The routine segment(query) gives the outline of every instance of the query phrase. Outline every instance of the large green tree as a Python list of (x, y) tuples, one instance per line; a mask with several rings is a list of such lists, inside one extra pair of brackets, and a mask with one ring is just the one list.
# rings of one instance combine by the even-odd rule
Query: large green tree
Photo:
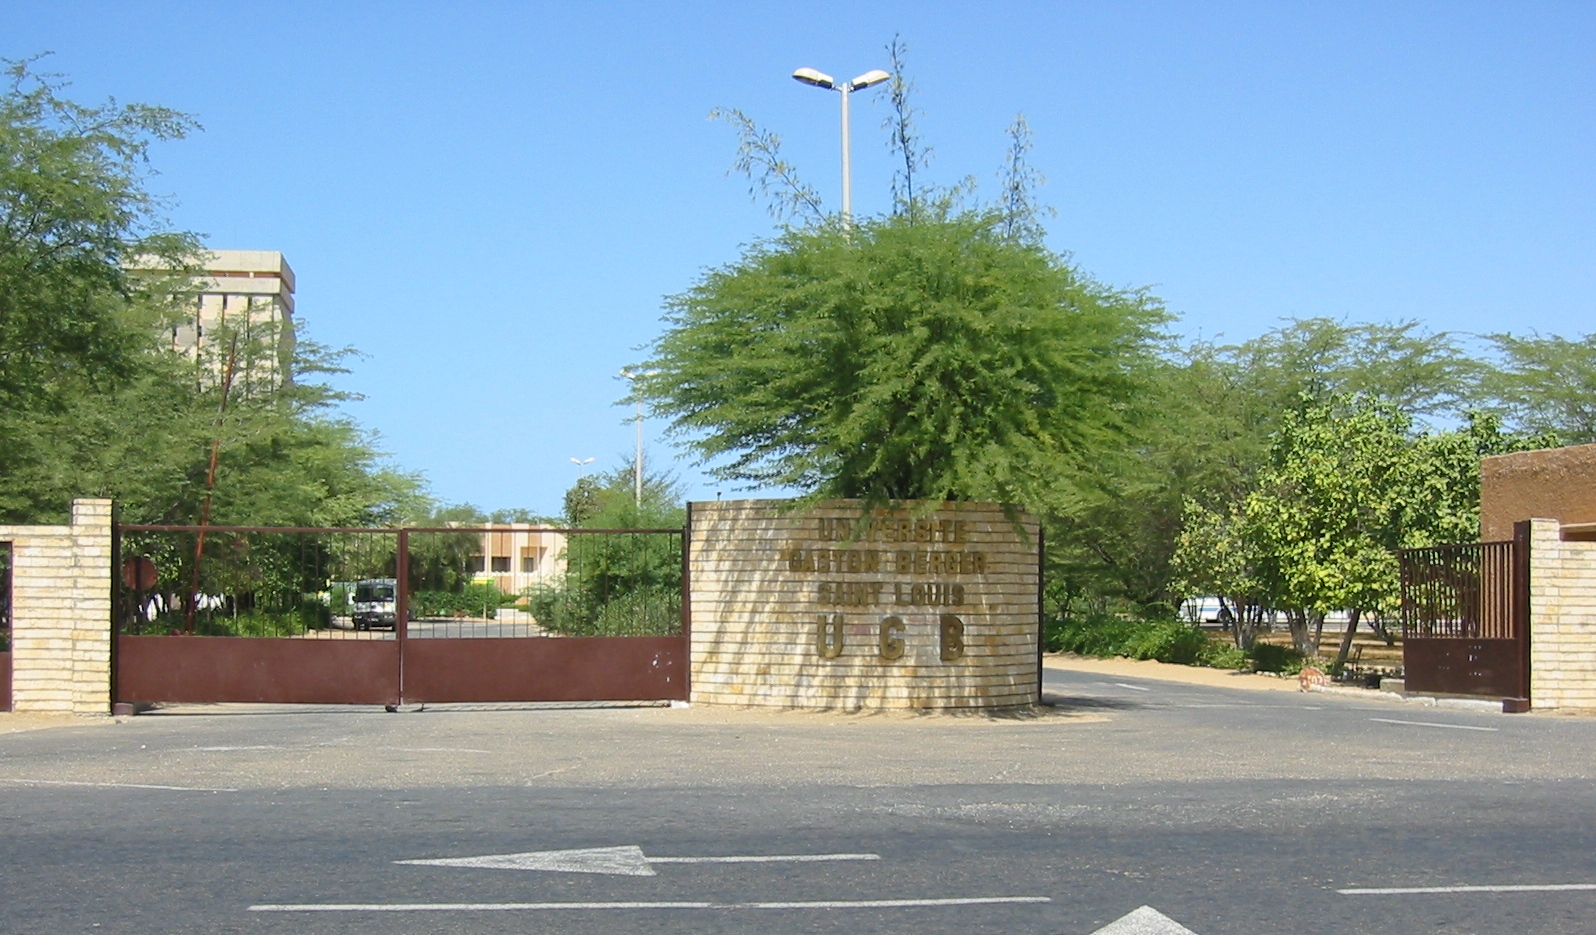
[(1554, 335), (1518, 337), (1506, 333), (1490, 336), (1501, 359), (1500, 366), (1490, 369), (1484, 380), (1493, 408), (1507, 417), (1514, 425), (1528, 431), (1554, 433), (1570, 444), (1596, 443), (1596, 332), (1572, 339)]
[[(389, 521), (424, 500), (418, 479), (389, 468), (368, 434), (337, 412), (341, 397), (320, 376), (339, 369), (340, 354), (265, 332), (233, 336), (226, 327), (207, 329), (208, 345), (226, 355), (176, 353), (156, 337), (191, 295), (195, 264), (201, 253), (196, 237), (171, 228), (149, 188), (148, 148), (157, 141), (179, 139), (197, 126), (191, 118), (167, 109), (138, 104), (81, 105), (66, 98), (62, 82), (35, 74), (27, 63), (11, 63), (0, 101), (0, 521), (59, 522), (73, 496), (114, 496), (126, 522), (197, 522), (210, 499), (212, 523), (354, 525)], [(278, 351), (292, 344), (293, 359), (279, 363)], [(255, 361), (273, 361), (267, 372), (256, 373)]]
[(160, 215), (160, 203), (148, 190), (147, 152), (152, 142), (180, 138), (196, 127), (192, 119), (172, 110), (138, 104), (81, 105), (63, 97), (61, 83), (31, 71), (28, 62), (7, 62), (8, 85), (0, 96), (0, 408), (35, 410), (58, 402), (84, 382), (97, 388), (132, 375), (160, 312), (164, 284), (128, 273), (130, 261), (154, 255), (179, 271), (193, 256), (197, 244), (193, 237), (169, 230)]
[(1105, 288), (1034, 242), (1008, 236), (1002, 213), (945, 209), (792, 229), (747, 249), (738, 262), (709, 272), (689, 290), (670, 299), (666, 333), (657, 341), (638, 388), (684, 441), (723, 479), (794, 488), (817, 496), (855, 497), (878, 502), (896, 499), (991, 499), (1045, 510), (1069, 498), (1073, 480), (1098, 455), (1120, 444), (1141, 414), (1162, 309), (1149, 296)]

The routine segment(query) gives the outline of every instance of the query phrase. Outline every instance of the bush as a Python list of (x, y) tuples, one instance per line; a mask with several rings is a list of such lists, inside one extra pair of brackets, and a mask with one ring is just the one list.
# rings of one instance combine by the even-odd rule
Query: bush
[(1249, 667), (1251, 660), (1247, 653), (1226, 640), (1210, 639), (1207, 653), (1200, 661), (1202, 665), (1217, 668), (1241, 670)]
[(1306, 663), (1305, 657), (1293, 648), (1261, 642), (1254, 644), (1250, 654), (1255, 671), (1280, 673), (1290, 675), (1300, 672)]
[(446, 617), (461, 613), (473, 617), (484, 616), (493, 620), (498, 608), (515, 602), (519, 599), (513, 595), (507, 595), (491, 582), (470, 583), (460, 590), (417, 590), (410, 595), (410, 609), (416, 617)]
[(529, 610), (544, 630), (566, 636), (647, 636), (680, 634), (680, 589), (655, 587), (619, 594), (603, 601), (583, 592), (574, 593), (551, 588), (538, 589), (529, 593)]
[(1170, 663), (1234, 669), (1247, 669), (1251, 657), (1226, 640), (1213, 638), (1196, 627), (1179, 621), (1131, 619), (1102, 614), (1067, 620), (1050, 620), (1044, 630), (1044, 648), (1051, 652), (1069, 652), (1100, 658), (1119, 656)]
[(1104, 614), (1062, 621), (1050, 621), (1044, 629), (1044, 648), (1053, 652), (1069, 652), (1101, 658), (1118, 656), (1188, 665), (1213, 665), (1241, 668), (1246, 659), (1222, 642), (1214, 640), (1197, 628), (1179, 621), (1127, 619)]

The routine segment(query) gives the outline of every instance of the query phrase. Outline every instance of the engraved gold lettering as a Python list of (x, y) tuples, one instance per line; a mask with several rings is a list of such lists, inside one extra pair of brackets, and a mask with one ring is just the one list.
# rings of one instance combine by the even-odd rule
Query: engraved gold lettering
[(964, 653), (964, 624), (958, 616), (950, 614), (942, 614), (940, 618), (940, 659), (945, 662), (951, 662), (960, 659)]
[(843, 616), (839, 614), (828, 615), (822, 614), (819, 618), (816, 636), (816, 646), (818, 655), (825, 659), (833, 659), (839, 657), (844, 647), (844, 629)]
[(887, 660), (895, 660), (901, 658), (904, 652), (904, 642), (899, 635), (904, 632), (905, 626), (902, 620), (895, 616), (889, 616), (884, 619), (880, 625), (879, 636), (879, 652), (882, 659)]

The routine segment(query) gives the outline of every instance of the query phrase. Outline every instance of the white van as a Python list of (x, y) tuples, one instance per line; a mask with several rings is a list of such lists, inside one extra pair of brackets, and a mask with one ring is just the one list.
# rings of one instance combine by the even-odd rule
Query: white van
[(356, 583), (353, 599), (352, 622), (355, 630), (368, 630), (374, 627), (394, 628), (397, 620), (397, 580), (393, 578), (363, 579)]

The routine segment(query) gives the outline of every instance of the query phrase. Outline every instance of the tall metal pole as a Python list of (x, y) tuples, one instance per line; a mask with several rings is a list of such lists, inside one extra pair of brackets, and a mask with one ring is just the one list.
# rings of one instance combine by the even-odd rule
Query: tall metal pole
[(643, 485), (643, 410), (641, 397), (637, 401), (636, 430), (636, 456), (634, 468), (635, 504), (640, 511)]
[(851, 170), (850, 147), (850, 87), (845, 84), (839, 87), (841, 103), (841, 213), (843, 226), (848, 228), (851, 218)]

